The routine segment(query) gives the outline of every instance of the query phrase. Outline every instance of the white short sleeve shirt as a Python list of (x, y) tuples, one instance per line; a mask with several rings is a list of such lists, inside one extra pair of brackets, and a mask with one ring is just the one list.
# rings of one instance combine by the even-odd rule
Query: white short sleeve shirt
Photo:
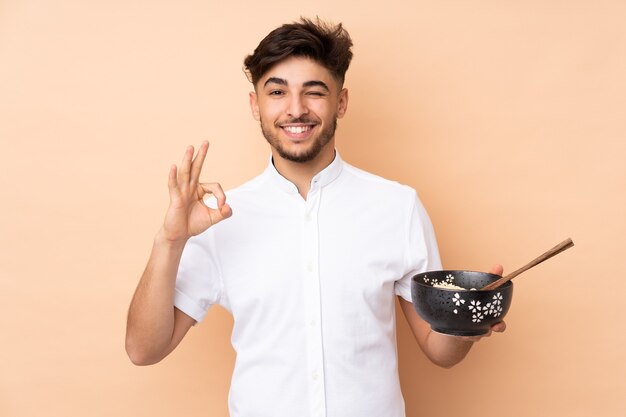
[(314, 177), (306, 201), (300, 196), (295, 185), (280, 175), (271, 163), (260, 176), (226, 194), (234, 215), (188, 241), (181, 260), (176, 285), (175, 306), (200, 323), (212, 304), (219, 304), (231, 312), (234, 320), (232, 343), (237, 354), (229, 397), (231, 417), (405, 417), (404, 404), (399, 383), (395, 328), (395, 296), (411, 301), (410, 278), (417, 273), (441, 268), (435, 237), (429, 218), (413, 189), (362, 171), (342, 161), (338, 153), (333, 162)]

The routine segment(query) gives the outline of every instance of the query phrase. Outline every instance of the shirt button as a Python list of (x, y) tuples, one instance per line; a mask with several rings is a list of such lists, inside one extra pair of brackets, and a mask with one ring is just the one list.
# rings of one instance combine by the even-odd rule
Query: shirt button
[(313, 264), (311, 263), (310, 262), (307, 266), (307, 270), (308, 272), (312, 272), (313, 270)]
[(314, 327), (316, 323), (315, 320), (311, 320), (309, 323), (310, 327)]
[(310, 214), (306, 214), (305, 220), (308, 222), (312, 221), (311, 220), (311, 216)]
[(312, 376), (313, 380), (317, 380), (319, 378), (319, 374), (316, 372), (314, 372)]

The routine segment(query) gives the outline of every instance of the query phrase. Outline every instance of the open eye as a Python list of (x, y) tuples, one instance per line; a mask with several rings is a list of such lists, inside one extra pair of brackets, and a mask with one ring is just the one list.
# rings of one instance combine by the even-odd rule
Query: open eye
[(268, 95), (273, 96), (279, 96), (284, 94), (285, 93), (281, 90), (270, 90), (268, 94)]

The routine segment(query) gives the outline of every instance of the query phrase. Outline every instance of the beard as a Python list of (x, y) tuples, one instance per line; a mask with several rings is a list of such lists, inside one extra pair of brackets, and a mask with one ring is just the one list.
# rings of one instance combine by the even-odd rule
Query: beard
[[(331, 141), (334, 136), (337, 126), (337, 117), (335, 116), (332, 123), (319, 132), (316, 137), (312, 138), (312, 142), (308, 148), (300, 151), (291, 151), (282, 146), (280, 139), (269, 129), (264, 124), (262, 118), (260, 123), (263, 135), (267, 141), (278, 153), (281, 157), (287, 160), (298, 163), (303, 163), (308, 162), (316, 158), (324, 147)], [(290, 119), (287, 123), (309, 123), (311, 120), (304, 118)], [(280, 129), (278, 123), (274, 125), (275, 129)]]

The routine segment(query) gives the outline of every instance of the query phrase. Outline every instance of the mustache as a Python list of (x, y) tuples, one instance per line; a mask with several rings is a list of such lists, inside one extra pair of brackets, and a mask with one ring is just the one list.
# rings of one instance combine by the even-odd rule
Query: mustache
[(316, 120), (306, 116), (300, 116), (302, 117), (295, 118), (291, 118), (284, 120), (276, 122), (276, 126), (279, 126), (283, 124), (316, 124), (319, 122)]

